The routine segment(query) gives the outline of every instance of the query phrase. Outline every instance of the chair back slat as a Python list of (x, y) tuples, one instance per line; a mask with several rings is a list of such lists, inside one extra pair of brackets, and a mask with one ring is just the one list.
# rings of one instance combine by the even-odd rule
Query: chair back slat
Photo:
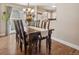
[(15, 29), (17, 34), (19, 33), (19, 30), (18, 25), (16, 20), (14, 20)]
[(21, 31), (19, 20), (17, 20), (18, 29), (20, 30), (18, 30), (20, 38), (22, 38)]
[(37, 20), (36, 23), (36, 27), (39, 27), (40, 21), (41, 20)]
[(49, 25), (49, 21), (47, 20), (42, 20), (41, 23), (41, 28), (48, 29)]
[(26, 35), (26, 31), (25, 33), (24, 28), (22, 20), (18, 20), (20, 28), (21, 38), (25, 40)]

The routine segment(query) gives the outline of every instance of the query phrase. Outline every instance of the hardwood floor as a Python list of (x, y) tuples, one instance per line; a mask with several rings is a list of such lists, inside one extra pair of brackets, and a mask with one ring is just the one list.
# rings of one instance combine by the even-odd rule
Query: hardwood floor
[[(0, 37), (0, 55), (24, 55), (24, 53), (22, 52), (20, 52), (20, 50), (16, 43), (15, 34), (10, 35), (5, 37)], [(51, 55), (79, 55), (79, 51), (68, 46), (62, 44), (56, 41), (52, 40), (52, 46)], [(41, 55), (46, 55), (45, 41), (44, 39), (42, 42), (42, 48)]]

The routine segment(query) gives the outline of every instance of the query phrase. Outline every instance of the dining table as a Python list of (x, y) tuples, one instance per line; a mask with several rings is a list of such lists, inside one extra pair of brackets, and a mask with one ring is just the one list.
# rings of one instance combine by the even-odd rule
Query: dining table
[[(47, 36), (48, 34), (48, 29), (45, 29), (32, 26), (28, 26), (28, 28), (23, 27), (25, 28), (24, 29), (28, 35), (29, 37), (29, 45), (28, 43), (29, 47), (28, 50), (29, 54), (32, 54), (32, 42), (31, 35), (30, 34), (38, 32), (42, 33), (41, 34), (41, 36)], [(51, 44), (51, 43), (50, 42), (50, 44)]]

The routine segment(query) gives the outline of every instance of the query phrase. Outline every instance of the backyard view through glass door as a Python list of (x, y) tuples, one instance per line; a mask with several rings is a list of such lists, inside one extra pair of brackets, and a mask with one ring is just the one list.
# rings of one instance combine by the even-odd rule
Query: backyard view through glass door
[(25, 16), (24, 12), (18, 9), (14, 8), (12, 8), (11, 15), (10, 16), (10, 20), (8, 21), (9, 25), (8, 23), (9, 29), (8, 27), (9, 33), (14, 33), (15, 31), (14, 24), (13, 20), (20, 20), (20, 19), (24, 20)]

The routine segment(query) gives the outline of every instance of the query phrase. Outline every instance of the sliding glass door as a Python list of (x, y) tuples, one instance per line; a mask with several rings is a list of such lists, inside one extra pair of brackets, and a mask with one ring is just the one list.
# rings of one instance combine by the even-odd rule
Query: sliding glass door
[(9, 22), (8, 21), (9, 25), (9, 29), (8, 27), (9, 33), (14, 33), (15, 31), (14, 22), (12, 21), (17, 20), (25, 20), (25, 13), (21, 10), (14, 8), (12, 8), (12, 9)]

